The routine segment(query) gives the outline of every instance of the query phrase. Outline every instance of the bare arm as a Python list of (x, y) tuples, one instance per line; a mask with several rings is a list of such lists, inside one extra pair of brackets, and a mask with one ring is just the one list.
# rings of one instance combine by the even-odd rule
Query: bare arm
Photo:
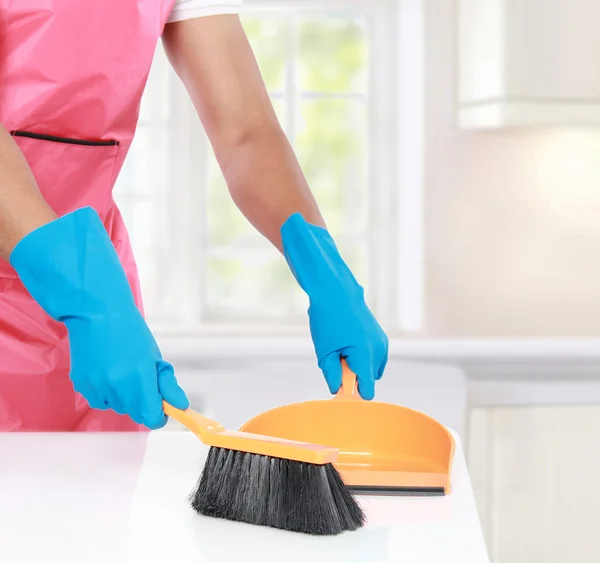
[(254, 56), (238, 16), (228, 15), (193, 19), (167, 25), (163, 37), (165, 48), (173, 67), (182, 80), (191, 97), (209, 138), (233, 199), (237, 206), (253, 226), (281, 250), (280, 227), (291, 214), (300, 211), (308, 222), (321, 226), (325, 226), (317, 205), (291, 147), (277, 119)]
[(0, 125), (0, 258), (7, 260), (16, 244), (26, 235), (32, 231), (56, 218), (55, 214), (42, 197), (32, 172), (23, 154), (4, 126)]

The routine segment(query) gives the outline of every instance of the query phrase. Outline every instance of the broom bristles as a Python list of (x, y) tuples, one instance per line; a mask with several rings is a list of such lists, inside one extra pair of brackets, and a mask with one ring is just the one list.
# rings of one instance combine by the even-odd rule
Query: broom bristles
[(211, 447), (204, 469), (189, 499), (191, 505), (198, 514), (315, 535), (335, 535), (362, 527), (365, 522), (364, 513), (332, 464), (316, 465), (220, 448)]

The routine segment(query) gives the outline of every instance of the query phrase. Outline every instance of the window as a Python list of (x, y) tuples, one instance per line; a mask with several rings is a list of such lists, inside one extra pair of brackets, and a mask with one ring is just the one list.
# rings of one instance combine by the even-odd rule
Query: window
[[(386, 0), (323, 0), (319, 2), (272, 0), (248, 0), (242, 19), (278, 116), (343, 255), (367, 291), (369, 302), (383, 320), (393, 308), (394, 269), (388, 257), (396, 250), (393, 215), (397, 160), (395, 85), (395, 26), (394, 3)], [(209, 144), (187, 96), (159, 47), (144, 97), (137, 135), (116, 187), (115, 196), (129, 228), (140, 272), (146, 312), (151, 324), (187, 330), (229, 328), (252, 331), (259, 327), (293, 328), (306, 323), (307, 299), (292, 277), (282, 256), (248, 223), (231, 200)]]

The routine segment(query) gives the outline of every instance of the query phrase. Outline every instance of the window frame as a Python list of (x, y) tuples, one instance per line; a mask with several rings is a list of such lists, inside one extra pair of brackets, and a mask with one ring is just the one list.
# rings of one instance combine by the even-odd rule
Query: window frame
[[(415, 56), (417, 70), (423, 66), (422, 37), (422, 14), (422, 0), (403, 0), (399, 6), (392, 0), (310, 0), (306, 1), (274, 0), (246, 0), (242, 16), (267, 9), (288, 12), (293, 16), (357, 8), (368, 15), (369, 51), (368, 152), (368, 183), (378, 188), (369, 191), (369, 214), (368, 246), (371, 259), (369, 303), (388, 332), (394, 335), (420, 331), (423, 327), (424, 274), (422, 209), (423, 97), (422, 72), (415, 77)], [(307, 329), (282, 323), (276, 325), (224, 324), (204, 323), (205, 264), (208, 256), (206, 190), (200, 187), (201, 178), (206, 178), (208, 160), (199, 156), (207, 154), (208, 142), (190, 99), (176, 75), (172, 71), (169, 75), (169, 93), (173, 112), (168, 128), (168, 157), (170, 181), (179, 187), (170, 193), (167, 214), (169, 251), (164, 263), (169, 289), (166, 293), (161, 316), (148, 320), (156, 334), (168, 336), (181, 335), (188, 337), (230, 335), (259, 337), (272, 335), (298, 337)], [(169, 319), (168, 310), (177, 310), (176, 318)]]

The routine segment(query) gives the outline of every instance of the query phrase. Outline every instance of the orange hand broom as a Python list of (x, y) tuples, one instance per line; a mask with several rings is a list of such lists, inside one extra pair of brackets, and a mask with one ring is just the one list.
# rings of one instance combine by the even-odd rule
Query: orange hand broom
[(210, 449), (203, 471), (190, 497), (191, 506), (200, 514), (253, 524), (316, 535), (333, 535), (357, 529), (364, 525), (365, 516), (333, 464), (339, 452), (334, 448), (238, 431), (232, 431), (190, 409), (182, 411), (164, 402), (164, 412), (194, 433)]

